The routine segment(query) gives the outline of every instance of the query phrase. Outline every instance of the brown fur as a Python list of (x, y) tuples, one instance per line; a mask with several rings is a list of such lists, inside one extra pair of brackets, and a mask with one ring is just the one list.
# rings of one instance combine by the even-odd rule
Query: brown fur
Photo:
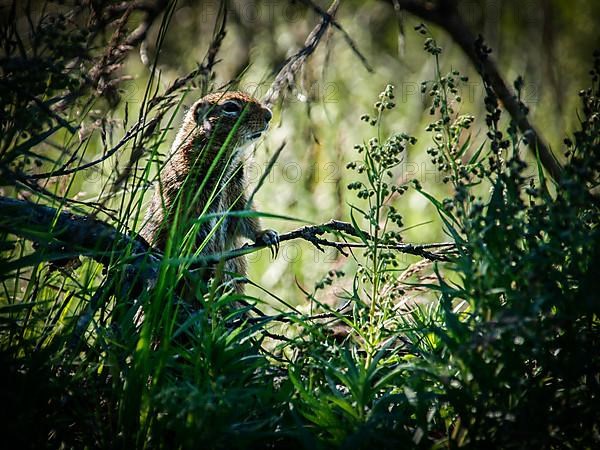
[[(169, 153), (167, 161), (160, 172), (160, 178), (139, 234), (155, 248), (165, 252), (170, 235), (173, 243), (179, 245), (194, 221), (207, 214), (216, 214), (246, 209), (247, 203), (244, 164), (248, 157), (242, 149), (266, 129), (272, 113), (255, 99), (242, 92), (212, 93), (197, 101), (187, 113)], [(200, 225), (193, 247), (197, 251), (203, 243), (201, 254), (218, 254), (239, 246), (243, 237), (256, 241), (261, 239), (265, 232), (261, 232), (258, 219), (254, 217), (226, 217), (217, 225), (221, 217), (212, 218)], [(246, 266), (243, 257), (227, 260), (223, 270), (245, 276)], [(237, 117), (226, 109), (232, 109), (232, 100), (244, 109)], [(244, 287), (238, 282), (235, 289), (241, 293)], [(207, 276), (215, 274), (211, 268)], [(175, 221), (178, 227), (174, 231)]]

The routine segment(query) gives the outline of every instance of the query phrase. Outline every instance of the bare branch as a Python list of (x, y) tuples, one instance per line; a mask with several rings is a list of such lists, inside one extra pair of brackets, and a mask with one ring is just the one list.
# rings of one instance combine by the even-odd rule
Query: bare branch
[(434, 1), (420, 0), (394, 0), (400, 7), (421, 18), (442, 27), (462, 49), (482, 76), (486, 79), (527, 140), (530, 148), (534, 155), (539, 154), (541, 163), (555, 181), (561, 178), (562, 169), (552, 152), (540, 135), (530, 122), (514, 94), (510, 90), (500, 73), (496, 64), (492, 58), (488, 57), (482, 60), (477, 50), (475, 43), (477, 39), (457, 10), (455, 1), (447, 0)]
[(348, 33), (334, 18), (329, 12), (324, 10), (316, 4), (311, 0), (302, 0), (305, 4), (309, 5), (312, 9), (324, 18), (328, 17), (327, 18), (333, 27), (342, 33), (342, 35), (347, 44), (359, 59), (368, 72), (373, 73), (374, 70), (367, 60), (365, 56), (359, 51), (357, 45)]
[[(161, 259), (142, 238), (130, 236), (116, 229), (103, 221), (86, 216), (78, 215), (65, 211), (59, 211), (54, 208), (21, 200), (0, 197), (0, 230), (37, 242), (55, 244), (59, 244), (58, 248), (71, 254), (76, 253), (93, 258), (104, 265), (119, 256), (129, 256), (135, 260), (147, 255), (151, 265), (159, 264)], [(372, 237), (362, 230), (356, 230), (350, 223), (332, 220), (324, 224), (305, 226), (281, 235), (280, 242), (303, 238), (321, 250), (325, 247), (332, 247), (344, 254), (345, 249), (366, 247), (366, 243), (329, 241), (321, 237), (324, 233), (337, 232), (371, 241)], [(448, 255), (455, 252), (455, 245), (451, 243), (440, 243), (436, 244), (403, 244), (385, 245), (381, 247), (400, 252), (423, 257), (432, 261), (449, 261)], [(235, 250), (219, 254), (204, 255), (193, 259), (191, 269), (213, 264), (257, 251), (266, 245), (254, 243), (245, 245)], [(131, 264), (138, 264), (132, 260)], [(432, 249), (438, 249), (435, 253)]]
[(285, 89), (290, 85), (308, 57), (315, 51), (320, 41), (331, 22), (339, 6), (339, 0), (335, 0), (332, 4), (325, 15), (322, 15), (322, 20), (311, 32), (306, 39), (303, 48), (287, 59), (283, 66), (278, 73), (263, 101), (266, 106), (272, 107)]
[[(336, 220), (332, 220), (324, 224), (304, 226), (292, 231), (279, 235), (279, 242), (283, 242), (298, 239), (302, 239), (309, 242), (322, 252), (324, 247), (333, 247), (348, 257), (347, 249), (354, 248), (366, 248), (368, 244), (355, 242), (340, 242), (327, 240), (321, 237), (324, 233), (333, 232), (340, 232), (355, 237), (361, 237), (369, 242), (374, 240), (366, 231), (355, 229), (352, 224)], [(418, 244), (401, 243), (397, 244), (383, 244), (378, 247), (422, 257), (431, 261), (448, 261), (450, 254), (455, 253), (455, 243)], [(223, 260), (228, 260), (257, 251), (266, 247), (266, 245), (258, 243), (244, 245), (237, 249), (220, 254), (206, 255), (194, 259), (191, 269), (197, 268), (207, 264), (213, 264)], [(436, 252), (430, 251), (435, 248), (440, 249)]]
[[(262, 102), (268, 107), (272, 107), (285, 89), (289, 87), (293, 82), (295, 77), (307, 59), (315, 50), (325, 32), (334, 19), (334, 16), (339, 6), (339, 0), (334, 0), (330, 7), (326, 12), (319, 9), (322, 17), (321, 21), (311, 32), (306, 39), (303, 48), (286, 60), (285, 64), (279, 71), (276, 77), (265, 96)], [(263, 176), (263, 181), (269, 175), (283, 149), (285, 144), (284, 144), (271, 156)], [(254, 195), (258, 189), (257, 187), (253, 193), (248, 203), (250, 204)]]
[(81, 215), (77, 215), (66, 211), (59, 211), (54, 208), (21, 200), (0, 197), (0, 230), (22, 237), (35, 242), (57, 244), (61, 244), (61, 248), (70, 253), (74, 252), (91, 257), (103, 264), (109, 263), (114, 256), (125, 255), (145, 255), (150, 253), (150, 246), (140, 238), (135, 239), (100, 220)]

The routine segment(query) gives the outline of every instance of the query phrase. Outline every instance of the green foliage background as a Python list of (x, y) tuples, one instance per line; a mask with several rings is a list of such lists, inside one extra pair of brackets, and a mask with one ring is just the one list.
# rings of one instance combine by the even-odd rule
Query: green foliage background
[[(322, 254), (307, 242), (287, 241), (274, 261), (265, 250), (250, 256), (249, 298), (261, 309), (249, 318), (233, 306), (240, 299), (215, 285), (199, 293), (197, 309), (178, 301), (175, 288), (186, 272), (188, 253), (176, 250), (157, 269), (156, 285), (120, 290), (114, 286), (131, 286), (132, 254), (111, 254), (105, 267), (87, 257), (73, 272), (57, 270), (48, 263), (72, 256), (69, 249), (56, 244), (52, 233), (26, 228), (14, 232), (9, 214), (2, 214), (1, 376), (4, 436), (23, 447), (156, 448), (365, 448), (377, 445), (383, 448), (592, 448), (598, 445), (598, 403), (599, 390), (597, 264), (599, 250), (597, 185), (600, 170), (598, 56), (589, 57), (599, 42), (594, 20), (600, 12), (597, 2), (504, 2), (461, 2), (460, 9), (470, 27), (483, 34), (507, 81), (525, 80), (514, 85), (532, 120), (566, 168), (560, 181), (547, 178), (493, 93), (445, 32), (403, 12), (400, 23), (391, 2), (343, 1), (337, 17), (374, 69), (370, 74), (337, 31), (330, 31), (302, 70), (291, 92), (275, 107), (271, 131), (257, 147), (250, 177), (257, 179), (276, 148), (287, 142), (276, 167), (256, 197), (260, 210), (300, 220), (261, 218), (266, 226), (283, 233), (306, 222), (348, 221), (359, 231), (348, 239), (363, 246), (348, 258), (330, 249)], [(198, 75), (169, 102), (164, 99), (149, 107), (180, 77), (199, 67), (211, 43), (219, 16), (217, 3), (170, 2), (139, 50), (115, 61), (113, 70), (97, 76), (91, 63), (118, 34), (113, 23), (85, 32), (74, 5), (39, 4), (32, 17), (67, 15), (37, 30), (40, 37), (5, 38), (2, 65), (2, 197), (22, 198), (59, 208), (70, 198), (70, 211), (97, 216), (120, 230), (136, 230), (161, 158), (167, 151), (186, 106), (207, 92), (235, 80), (234, 87), (262, 97), (284, 59), (299, 48), (319, 17), (302, 2), (232, 2), (214, 78)], [(79, 149), (82, 163), (100, 158), (124, 136), (141, 111), (160, 112), (160, 122), (144, 137), (141, 132), (113, 156), (87, 170), (40, 181), (45, 193), (31, 188), (29, 177), (73, 163), (62, 148)], [(448, 240), (456, 245), (447, 262), (431, 262), (389, 250), (401, 241), (421, 244)], [(82, 94), (67, 110), (56, 109), (79, 128), (75, 134), (31, 98), (52, 102), (66, 89)], [(5, 7), (3, 30), (27, 30), (24, 8)], [(142, 22), (139, 10), (126, 19), (128, 30)], [(128, 182), (117, 184), (130, 161), (134, 162)], [(81, 65), (68, 65), (76, 55), (86, 55)]]
[[(343, 207), (347, 199), (343, 187), (349, 182), (345, 163), (353, 158), (352, 147), (365, 138), (365, 128), (358, 125), (357, 120), (372, 104), (374, 95), (388, 82), (396, 86), (397, 107), (383, 126), (391, 130), (408, 132), (420, 140), (421, 145), (412, 148), (398, 174), (399, 178), (417, 177), (422, 181), (428, 180), (437, 194), (445, 192), (440, 176), (426, 154), (425, 128), (430, 119), (428, 99), (420, 93), (420, 81), (432, 77), (433, 67), (422, 51), (422, 40), (411, 29), (421, 21), (404, 12), (404, 38), (398, 38), (398, 22), (390, 2), (362, 2), (343, 2), (337, 16), (374, 68), (372, 75), (365, 69), (338, 33), (331, 33), (308, 62), (292, 93), (288, 94), (283, 108), (277, 108), (273, 126), (255, 156), (256, 180), (273, 152), (284, 139), (288, 143), (275, 169), (256, 199), (260, 209), (321, 223), (331, 218), (348, 219)], [(577, 99), (573, 94), (585, 86), (589, 56), (598, 43), (594, 19), (600, 12), (595, 2), (579, 2), (576, 6), (566, 2), (528, 2), (505, 1), (486, 6), (485, 2), (459, 2), (466, 21), (484, 36), (508, 82), (522, 75), (525, 81), (524, 101), (530, 109), (530, 115), (559, 158), (564, 134), (575, 127)], [(274, 70), (300, 46), (318, 18), (301, 4), (290, 5), (286, 2), (234, 2), (220, 63), (216, 67), (217, 87), (242, 73), (239, 86), (260, 96), (266, 93)], [(203, 7), (182, 4), (174, 14), (170, 30), (162, 45), (159, 65), (163, 85), (191, 69), (202, 58), (209, 43), (218, 5), (210, 2)], [(308, 245), (293, 242), (274, 263), (263, 253), (252, 266), (252, 275), (268, 289), (294, 297), (296, 276), (309, 287), (337, 256), (333, 253), (324, 256)], [(460, 68), (472, 79), (463, 89), (461, 111), (482, 118), (484, 89), (471, 64), (449, 36), (433, 27), (436, 37), (444, 49), (441, 61), (443, 69)], [(421, 195), (409, 193), (402, 203), (407, 229), (405, 236), (408, 242), (432, 242), (444, 239), (435, 210)], [(145, 85), (144, 72), (136, 55), (131, 58), (129, 72), (137, 77), (125, 86), (124, 99), (140, 101)], [(270, 227), (282, 231), (297, 225), (266, 221)], [(483, 141), (484, 132), (473, 137)], [(198, 96), (191, 93), (189, 103)], [(432, 225), (419, 225), (432, 221)]]

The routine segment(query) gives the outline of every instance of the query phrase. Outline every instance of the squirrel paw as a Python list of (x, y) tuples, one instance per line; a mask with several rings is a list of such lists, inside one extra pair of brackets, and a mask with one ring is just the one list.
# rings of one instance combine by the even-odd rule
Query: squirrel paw
[(279, 249), (279, 236), (277, 232), (271, 229), (267, 229), (262, 231), (257, 234), (256, 238), (255, 243), (260, 244), (266, 245), (270, 249), (272, 257), (274, 258), (277, 256)]

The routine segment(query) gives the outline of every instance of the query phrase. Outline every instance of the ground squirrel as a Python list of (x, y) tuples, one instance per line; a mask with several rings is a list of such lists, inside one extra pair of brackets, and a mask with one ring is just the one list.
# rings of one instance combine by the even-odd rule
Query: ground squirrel
[[(155, 248), (164, 251), (169, 238), (174, 232), (173, 227), (177, 226), (176, 233), (187, 234), (196, 221), (197, 233), (191, 247), (204, 255), (221, 253), (239, 246), (243, 237), (274, 247), (278, 246), (278, 234), (272, 230), (261, 230), (257, 217), (238, 216), (223, 214), (248, 209), (244, 165), (250, 155), (243, 150), (267, 129), (272, 113), (257, 100), (242, 92), (212, 93), (195, 102), (186, 114), (169, 153), (167, 161), (160, 171), (160, 178), (139, 234)], [(231, 279), (233, 274), (246, 275), (246, 266), (243, 256), (224, 262), (225, 279)], [(243, 291), (243, 285), (237, 282), (234, 287), (239, 294)], [(174, 239), (180, 246), (183, 239)], [(214, 273), (211, 267), (208, 277)]]

